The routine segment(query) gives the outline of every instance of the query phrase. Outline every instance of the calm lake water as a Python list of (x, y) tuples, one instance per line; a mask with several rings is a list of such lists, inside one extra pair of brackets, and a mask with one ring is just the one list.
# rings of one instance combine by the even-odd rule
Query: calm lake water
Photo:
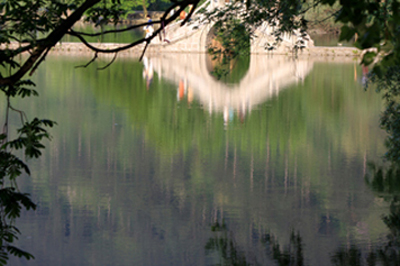
[(38, 207), (36, 211), (25, 212), (16, 224), (22, 233), (17, 246), (32, 253), (36, 260), (11, 259), (10, 265), (247, 265), (284, 265), (281, 258), (303, 265), (334, 265), (336, 259), (356, 248), (364, 262), (369, 251), (387, 245), (389, 230), (381, 218), (389, 213), (389, 203), (375, 193), (365, 180), (369, 162), (380, 163), (385, 150), (383, 143), (385, 134), (379, 129), (379, 115), (382, 108), (382, 99), (373, 89), (363, 91), (361, 67), (357, 63), (317, 59), (294, 60), (284, 57), (255, 56), (241, 63), (232, 78), (219, 82), (208, 73), (214, 65), (203, 55), (180, 55), (146, 58), (146, 66), (133, 58), (121, 58), (105, 70), (97, 71), (109, 61), (99, 61), (84, 70), (73, 67), (87, 62), (91, 57), (54, 55), (47, 58), (34, 77), (40, 97), (21, 101), (14, 105), (26, 111), (30, 118), (37, 116), (58, 121), (58, 126), (51, 130), (53, 136), (40, 160), (31, 161), (32, 177), (20, 179), (20, 189), (31, 194)]

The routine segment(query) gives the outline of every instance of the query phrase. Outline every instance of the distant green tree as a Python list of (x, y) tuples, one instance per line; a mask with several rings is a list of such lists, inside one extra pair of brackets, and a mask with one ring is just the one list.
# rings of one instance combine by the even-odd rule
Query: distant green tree
[[(118, 3), (118, 8), (117, 8), (121, 13), (121, 17), (126, 18), (130, 14), (132, 14), (136, 12), (134, 11), (139, 9), (138, 8), (142, 9), (144, 13), (145, 18), (148, 14), (148, 9), (150, 5), (154, 3), (159, 2), (169, 3), (171, 6), (171, 2), (167, 0), (120, 0)], [(113, 0), (108, 0), (105, 2), (103, 2), (103, 6), (105, 6), (111, 9), (115, 9), (116, 7)]]

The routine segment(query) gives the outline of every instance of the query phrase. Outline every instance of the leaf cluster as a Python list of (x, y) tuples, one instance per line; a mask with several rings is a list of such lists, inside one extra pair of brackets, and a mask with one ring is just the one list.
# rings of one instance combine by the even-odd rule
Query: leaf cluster
[(380, 119), (380, 125), (388, 134), (385, 143), (387, 151), (384, 157), (394, 163), (400, 163), (400, 103), (399, 99), (400, 93), (400, 66), (392, 66), (387, 68), (385, 72), (379, 75), (375, 73), (370, 73), (370, 82), (376, 84), (376, 90), (381, 93), (385, 103), (385, 109), (382, 113)]
[(21, 250), (12, 245), (14, 241), (18, 239), (19, 230), (13, 225), (18, 217), (20, 217), (22, 209), (30, 210), (31, 209), (36, 210), (36, 205), (31, 199), (29, 194), (20, 192), (17, 185), (17, 178), (24, 174), (31, 174), (28, 165), (14, 154), (12, 150), (23, 150), (26, 158), (35, 158), (39, 157), (44, 146), (40, 141), (44, 138), (49, 138), (49, 134), (44, 128), (44, 126), (52, 127), (55, 123), (49, 120), (40, 120), (36, 118), (31, 122), (27, 122), (18, 130), (19, 136), (15, 140), (7, 141), (7, 134), (0, 134), (0, 140), (3, 144), (0, 147), (0, 265), (5, 265), (10, 255), (21, 257), (28, 259), (35, 258), (30, 254)]
[(124, 9), (116, 2), (114, 1), (104, 1), (102, 5), (94, 6), (86, 11), (85, 15), (86, 15), (84, 20), (87, 22), (90, 22), (96, 25), (103, 25), (112, 23), (113, 24), (117, 24), (120, 20), (121, 16), (126, 15), (124, 14), (128, 11)]
[(225, 38), (234, 38), (245, 39), (249, 37), (252, 39), (257, 36), (257, 28), (264, 27), (272, 27), (272, 34), (266, 38), (271, 39), (264, 49), (274, 50), (282, 41), (282, 35), (285, 33), (295, 34), (298, 38), (298, 40), (294, 47), (295, 50), (304, 47), (304, 38), (306, 38), (306, 31), (308, 24), (305, 14), (307, 10), (313, 5), (305, 1), (290, 0), (284, 1), (274, 0), (270, 1), (260, 0), (249, 0), (244, 5), (241, 1), (236, 1), (223, 7), (211, 11), (205, 12), (206, 21), (224, 25), (227, 27), (235, 21), (239, 23), (243, 29), (236, 31), (225, 31)]
[(62, 23), (68, 15), (68, 11), (76, 8), (76, 4), (69, 4), (58, 1), (40, 0), (36, 1), (28, 0), (10, 0), (0, 3), (0, 18), (1, 24), (0, 33), (2, 43), (8, 43), (12, 40), (23, 42), (35, 42), (37, 38), (37, 34), (40, 33), (45, 34), (54, 29)]
[[(17, 178), (23, 175), (30, 175), (30, 171), (27, 164), (15, 154), (18, 151), (22, 151), (26, 160), (33, 158), (37, 158), (43, 153), (40, 151), (46, 147), (41, 143), (45, 139), (50, 139), (50, 136), (45, 127), (53, 127), (56, 123), (50, 120), (34, 118), (32, 121), (28, 121), (26, 114), (12, 107), (11, 100), (17, 97), (23, 98), (38, 95), (37, 91), (31, 88), (36, 85), (30, 80), (19, 80), (14, 85), (0, 86), (0, 90), (4, 93), (7, 102), (5, 122), (3, 127), (4, 131), (0, 135), (0, 265), (6, 265), (10, 255), (27, 258), (28, 260), (34, 258), (32, 255), (18, 248), (13, 245), (14, 241), (18, 239), (19, 229), (14, 226), (16, 218), (20, 217), (22, 209), (30, 210), (31, 209), (36, 210), (36, 205), (31, 199), (29, 194), (20, 192), (17, 183)], [(22, 126), (17, 131), (17, 137), (9, 141), (8, 130), (8, 118), (10, 111), (14, 111), (20, 114)]]
[[(50, 33), (60, 27), (65, 21), (68, 16), (69, 12), (77, 7), (75, 3), (66, 3), (55, 0), (40, 0), (36, 1), (30, 0), (10, 0), (0, 2), (0, 47), (0, 65), (2, 68), (0, 71), (0, 81), (8, 75), (12, 75), (22, 67), (16, 56), (25, 52), (32, 52), (38, 46), (51, 46), (56, 43), (46, 40)], [(9, 45), (14, 42), (20, 43), (17, 48), (9, 48)], [(19, 78), (15, 79), (13, 83), (18, 82), (24, 73)], [(33, 66), (34, 61), (30, 64)]]
[(14, 86), (0, 86), (0, 90), (4, 92), (4, 94), (8, 97), (14, 97), (19, 96), (22, 98), (28, 97), (32, 95), (33, 96), (37, 96), (39, 95), (37, 91), (33, 89), (28, 88), (28, 86), (35, 86), (35, 84), (30, 80), (20, 80), (16, 82)]
[(347, 40), (355, 39), (355, 46), (360, 49), (375, 49), (364, 54), (361, 64), (370, 65), (374, 63), (373, 73), (382, 78), (384, 74), (389, 68), (398, 64), (400, 58), (399, 33), (400, 18), (399, 14), (400, 10), (400, 3), (398, 0), (374, 1), (360, 0), (362, 1), (351, 0), (353, 1), (340, 1), (341, 7), (335, 21), (346, 24), (341, 28), (340, 40)]

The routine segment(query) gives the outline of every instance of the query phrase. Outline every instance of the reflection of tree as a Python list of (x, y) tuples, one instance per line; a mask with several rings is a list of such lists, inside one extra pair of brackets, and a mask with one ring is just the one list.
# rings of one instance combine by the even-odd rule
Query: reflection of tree
[(386, 201), (390, 201), (397, 200), (398, 195), (400, 195), (400, 169), (397, 165), (393, 165), (385, 170), (383, 167), (378, 167), (372, 163), (368, 166), (373, 173), (373, 175), (371, 179), (366, 178), (366, 182), (368, 186), (372, 189), (372, 191), (376, 193), (378, 197), (384, 198)]
[(400, 191), (400, 168), (394, 164), (385, 169), (382, 166), (378, 167), (374, 164), (370, 164), (372, 175), (370, 178), (366, 177), (366, 183), (378, 197), (383, 198), (385, 201), (390, 202), (390, 213), (382, 218), (384, 222), (390, 231), (387, 237), (387, 243), (368, 252), (367, 256), (363, 256), (363, 252), (357, 246), (353, 245), (347, 248), (340, 248), (332, 257), (332, 261), (334, 265), (349, 265), (353, 266), (362, 265), (400, 265), (400, 243), (399, 239), (400, 235), (400, 203), (399, 199)]
[[(215, 232), (215, 236), (209, 239), (205, 247), (206, 253), (209, 254), (214, 251), (218, 252), (221, 261), (218, 265), (260, 265), (254, 257), (251, 262), (243, 252), (238, 249), (233, 232), (228, 230), (224, 220), (223, 219), (222, 224), (216, 222), (211, 226), (211, 231)], [(267, 256), (275, 261), (277, 265), (282, 266), (292, 265), (293, 266), (304, 266), (303, 247), (302, 239), (299, 233), (291, 232), (289, 245), (282, 247), (279, 243), (275, 236), (269, 233), (264, 234), (261, 239), (261, 243), (265, 248)]]
[[(359, 250), (357, 246), (352, 245), (348, 248), (340, 248), (332, 257), (332, 261), (333, 265), (344, 266), (344, 265), (359, 266), (363, 265), (362, 253), (360, 249)], [(374, 252), (370, 252), (366, 260), (367, 262), (366, 266), (367, 265), (376, 265), (376, 255)]]
[(220, 225), (218, 221), (213, 224), (211, 228), (212, 231), (215, 232), (215, 236), (209, 239), (205, 246), (206, 255), (215, 251), (218, 252), (221, 261), (218, 265), (252, 265), (252, 263), (249, 263), (244, 253), (239, 250), (233, 236), (233, 233), (228, 231), (224, 219)]
[(267, 249), (267, 254), (271, 257), (276, 261), (278, 265), (282, 266), (287, 265), (294, 265), (299, 266), (304, 265), (303, 248), (302, 238), (299, 233), (296, 234), (293, 230), (290, 237), (290, 242), (288, 246), (282, 248), (278, 242), (273, 235), (269, 234), (265, 234), (261, 240)]
[(400, 242), (399, 238), (400, 234), (400, 203), (399, 199), (400, 191), (400, 167), (396, 164), (392, 164), (386, 171), (381, 167), (376, 167), (375, 165), (371, 165), (373, 172), (372, 182), (367, 182), (367, 184), (371, 184), (371, 189), (386, 201), (390, 201), (390, 213), (384, 216), (383, 220), (391, 232), (388, 236), (388, 243), (377, 251), (378, 259), (385, 265), (400, 265)]
[(225, 78), (228, 82), (228, 76), (235, 77), (231, 73), (237, 63), (239, 57), (245, 55), (249, 55), (250, 51), (250, 37), (245, 27), (238, 20), (232, 20), (225, 23), (216, 22), (210, 34), (209, 38), (211, 39), (208, 48), (208, 52), (211, 58), (211, 66), (213, 64), (212, 75), (218, 79)]
[[(88, 109), (55, 106), (49, 113), (63, 113), (65, 109), (76, 123), (65, 122), (56, 129), (70, 134), (59, 134), (64, 137), (53, 140), (54, 147), (52, 157), (68, 163), (52, 166), (51, 176), (65, 176), (69, 185), (51, 179), (47, 171), (43, 171), (49, 181), (45, 193), (51, 196), (49, 205), (58, 200), (58, 194), (54, 193), (53, 184), (59, 184), (68, 204), (63, 205), (62, 219), (72, 224), (71, 217), (78, 217), (78, 209), (93, 213), (93, 219), (80, 219), (85, 228), (88, 223), (122, 227), (143, 228), (146, 223), (134, 218), (139, 215), (127, 213), (118, 200), (128, 201), (139, 208), (148, 204), (150, 197), (156, 205), (161, 195), (165, 195), (167, 203), (179, 209), (207, 209), (218, 199), (217, 207), (229, 205), (235, 206), (248, 200), (250, 204), (266, 213), (273, 212), (274, 208), (286, 209), (289, 203), (303, 210), (310, 208), (316, 215), (309, 226), (314, 229), (319, 228), (330, 237), (332, 228), (336, 231), (332, 218), (347, 221), (346, 211), (340, 215), (326, 211), (325, 201), (344, 184), (354, 188), (364, 181), (330, 174), (325, 178), (320, 178), (325, 170), (343, 163), (335, 153), (336, 146), (345, 146), (352, 154), (367, 143), (368, 119), (373, 101), (360, 102), (364, 108), (359, 110), (356, 103), (347, 99), (364, 99), (351, 90), (314, 90), (310, 83), (309, 89), (288, 91), (248, 116), (245, 127), (238, 128), (235, 118), (232, 123), (235, 129), (225, 133), (222, 126), (222, 116), (215, 114), (211, 116), (194, 102), (191, 109), (184, 108), (184, 103), (176, 104), (175, 84), (154, 82), (151, 92), (146, 92), (144, 80), (140, 80), (142, 69), (139, 63), (115, 62), (114, 67), (101, 75), (92, 73), (70, 75), (70, 79), (81, 82), (91, 87), (97, 104), (106, 104), (114, 107), (112, 112), (104, 108), (100, 110), (103, 123), (91, 127), (89, 121), (98, 121), (92, 112), (81, 112)], [(288, 230), (284, 223), (286, 212), (282, 216), (264, 217), (257, 212), (240, 212), (240, 226), (254, 220), (263, 228), (278, 223), (273, 233), (286, 243), (290, 239), (280, 237)], [(62, 99), (73, 106), (81, 104), (92, 110), (94, 106), (81, 90)], [(339, 137), (348, 133), (357, 117), (356, 112), (363, 113), (359, 128), (365, 129), (355, 138)], [(139, 194), (132, 187), (124, 186), (128, 178), (148, 187), (158, 187), (149, 193), (143, 188)], [(72, 90), (65, 86), (59, 86), (57, 91), (53, 89), (46, 90), (48, 97), (59, 98), (56, 92), (68, 95)], [(97, 169), (96, 182), (77, 182), (83, 177), (92, 178), (84, 172), (84, 168)], [(325, 99), (327, 91), (336, 97), (327, 104), (312, 105), (307, 99)], [(323, 130), (331, 124), (336, 125), (340, 119), (346, 126), (333, 132)], [(248, 247), (237, 233), (235, 239), (241, 251)], [(267, 192), (282, 188), (272, 201), (268, 201)], [(346, 197), (337, 197), (334, 208), (347, 203)], [(135, 235), (128, 239), (144, 249), (139, 236)], [(313, 158), (330, 158), (321, 161), (319, 167), (312, 167)], [(82, 175), (76, 175), (76, 170), (71, 171), (73, 164), (80, 167)], [(352, 108), (352, 115), (340, 115), (345, 108)], [(114, 243), (124, 241), (125, 236), (121, 234), (113, 240)], [(109, 198), (108, 191), (119, 191), (115, 197)], [(116, 86), (111, 90), (107, 83), (107, 78)], [(320, 75), (312, 80), (323, 85)], [(136, 84), (132, 80), (126, 81), (131, 76), (138, 77)], [(193, 211), (190, 222), (198, 220)], [(236, 186), (244, 186), (243, 190), (235, 190)], [(71, 226), (71, 235), (78, 230)], [(147, 147), (157, 146), (155, 152)], [(147, 181), (142, 183), (143, 176), (148, 176)], [(141, 234), (152, 233), (150, 228)], [(63, 71), (65, 79), (70, 71)], [(161, 227), (167, 233), (168, 225)], [(224, 191), (218, 188), (225, 184)], [(328, 108), (331, 103), (335, 108)], [(125, 173), (122, 177), (120, 171)]]

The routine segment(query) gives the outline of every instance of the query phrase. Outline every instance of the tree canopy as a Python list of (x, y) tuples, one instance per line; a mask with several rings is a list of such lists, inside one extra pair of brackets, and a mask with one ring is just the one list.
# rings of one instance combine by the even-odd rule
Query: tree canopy
[[(8, 0), (0, 3), (1, 15), (0, 43), (3, 47), (0, 51), (0, 62), (3, 67), (9, 68), (8, 75), (1, 73), (0, 85), (5, 86), (14, 84), (26, 74), (31, 73), (38, 67), (52, 47), (66, 34), (75, 36), (96, 53), (116, 53), (142, 43), (147, 43), (162, 31), (161, 26), (149, 40), (142, 39), (117, 49), (109, 50), (99, 49), (85, 41), (85, 37), (96, 35), (82, 32), (77, 32), (72, 29), (73, 25), (84, 17), (86, 21), (108, 23), (116, 23), (135, 6), (142, 5), (141, 0), (109, 0), (105, 1), (95, 0), (62, 1), (48, 0), (35, 1), (27, 0)], [(396, 64), (399, 49), (397, 41), (399, 18), (399, 1), (394, 0), (380, 1), (358, 0), (346, 1), (324, 0), (310, 0), (306, 1), (292, 0), (274, 0), (268, 1), (250, 0), (245, 2), (245, 11), (235, 3), (207, 14), (209, 20), (217, 20), (221, 23), (225, 21), (240, 20), (250, 34), (252, 28), (266, 21), (277, 26), (276, 38), (279, 42), (280, 33), (297, 29), (306, 31), (309, 23), (306, 18), (306, 13), (312, 9), (322, 5), (329, 6), (339, 3), (339, 9), (330, 16), (335, 16), (335, 21), (344, 24), (341, 31), (340, 39), (347, 40), (357, 37), (355, 46), (361, 49), (375, 49), (365, 53), (362, 63), (368, 65), (377, 60), (380, 51), (379, 64), (375, 64), (375, 72), (380, 75), (385, 72), (388, 67)], [(174, 21), (179, 15), (180, 11), (192, 4), (195, 8), (201, 0), (184, 0), (182, 1), (172, 1), (170, 6), (161, 19), (152, 23), (165, 26)], [(15, 56), (25, 52), (30, 52), (29, 58), (21, 65), (14, 60)], [(97, 35), (127, 31), (144, 25), (135, 25), (114, 31), (102, 32)], [(21, 45), (15, 49), (7, 49), (7, 44), (17, 41)], [(168, 16), (170, 9), (179, 9), (172, 17)], [(234, 30), (230, 31), (235, 34)]]

